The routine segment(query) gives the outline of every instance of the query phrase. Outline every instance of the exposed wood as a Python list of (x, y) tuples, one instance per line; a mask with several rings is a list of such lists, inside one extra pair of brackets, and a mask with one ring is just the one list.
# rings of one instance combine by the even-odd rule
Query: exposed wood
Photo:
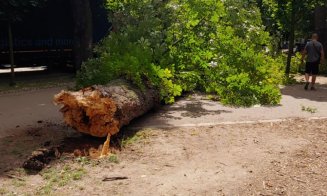
[(103, 157), (108, 155), (109, 154), (110, 142), (111, 133), (108, 133), (107, 136), (107, 138), (104, 144), (103, 143), (103, 147), (101, 151), (100, 157)]
[(134, 87), (129, 83), (123, 80), (116, 80), (105, 86), (95, 86), (83, 89), (76, 92), (63, 91), (55, 96), (54, 102), (63, 106), (60, 111), (63, 113), (65, 122), (70, 126), (83, 133), (98, 137), (103, 137), (107, 136), (110, 140), (110, 135), (115, 135), (119, 131), (121, 127), (130, 123), (130, 121), (144, 114), (159, 103), (159, 96), (157, 91), (153, 89), (146, 89), (142, 91), (139, 89)]

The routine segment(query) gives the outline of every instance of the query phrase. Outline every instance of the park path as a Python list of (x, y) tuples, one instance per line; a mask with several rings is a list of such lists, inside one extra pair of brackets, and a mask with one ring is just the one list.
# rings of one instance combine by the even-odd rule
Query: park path
[[(164, 106), (155, 112), (151, 112), (130, 124), (130, 128), (149, 127), (155, 127), (159, 128), (172, 127), (199, 126), (209, 126), (223, 123), (244, 122), (264, 120), (271, 120), (291, 118), (314, 118), (327, 117), (327, 78), (321, 76), (318, 81), (317, 91), (303, 91), (303, 85), (298, 84), (289, 86), (282, 88), (283, 97), (280, 106), (268, 107), (256, 106), (249, 108), (236, 108), (223, 106), (217, 102), (209, 100), (204, 96), (198, 95), (192, 95), (177, 101), (174, 105)], [(12, 134), (15, 130), (27, 127), (31, 127), (41, 122), (62, 123), (62, 117), (58, 107), (52, 103), (53, 95), (60, 92), (61, 88), (55, 87), (53, 88), (41, 89), (30, 91), (26, 91), (11, 93), (4, 93), (0, 94), (0, 137), (4, 137)], [(311, 113), (306, 111), (302, 111), (302, 106), (316, 109), (316, 113)]]
[[(282, 93), (282, 99), (280, 105), (276, 106), (261, 106), (259, 105), (248, 108), (239, 108), (224, 106), (217, 102), (206, 99), (206, 96), (200, 95), (193, 95), (179, 100), (173, 105), (163, 107), (158, 111), (149, 114), (134, 123), (133, 126), (138, 127), (154, 127), (158, 128), (181, 127), (206, 126), (210, 126), (222, 124), (247, 123), (251, 123), (254, 121), (277, 121), (290, 118), (327, 118), (327, 83), (319, 83), (317, 91), (305, 91), (302, 84), (298, 84), (284, 87), (281, 89)], [(313, 111), (302, 111), (303, 107)]]
[(0, 95), (0, 138), (6, 136), (10, 135), (17, 130), (27, 127), (32, 127), (42, 122), (50, 122), (57, 123), (62, 121), (62, 117), (58, 110), (58, 107), (53, 104), (53, 95), (61, 91), (61, 88), (57, 87), (55, 88), (41, 89), (29, 91), (22, 91), (10, 93), (4, 93)]

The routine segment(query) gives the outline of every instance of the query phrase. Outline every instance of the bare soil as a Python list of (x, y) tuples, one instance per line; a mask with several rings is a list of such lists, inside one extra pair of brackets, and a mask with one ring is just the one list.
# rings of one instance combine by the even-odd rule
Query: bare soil
[[(45, 124), (36, 129), (27, 129), (9, 137), (1, 138), (0, 145), (0, 154), (1, 158), (0, 167), (0, 195), (138, 195), (305, 195), (327, 195), (327, 120), (315, 120), (295, 119), (282, 122), (247, 124), (223, 125), (208, 127), (161, 129), (145, 129), (137, 131), (124, 130), (121, 135), (113, 139), (113, 155), (105, 159), (94, 160), (83, 157), (77, 158), (72, 155), (75, 147), (86, 148), (95, 147), (104, 141), (72, 133), (77, 138), (70, 140), (66, 138), (72, 135), (71, 130), (61, 125), (55, 124)], [(19, 168), (23, 160), (34, 150), (41, 146), (61, 144), (67, 147), (60, 159), (52, 162), (49, 167), (36, 174), (29, 174)], [(84, 147), (78, 145), (83, 139), (93, 145)], [(76, 141), (76, 146), (68, 146)]]

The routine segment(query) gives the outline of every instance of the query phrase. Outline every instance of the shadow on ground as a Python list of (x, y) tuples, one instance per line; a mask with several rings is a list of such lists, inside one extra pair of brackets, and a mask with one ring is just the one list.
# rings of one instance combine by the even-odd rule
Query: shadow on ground
[[(201, 101), (196, 100), (192, 101), (183, 101), (177, 102), (177, 104), (169, 106), (165, 106), (160, 110), (158, 111), (160, 116), (161, 116), (168, 119), (174, 119), (179, 120), (185, 117), (193, 118), (197, 118), (210, 115), (218, 115), (224, 113), (231, 113), (231, 111), (225, 110), (218, 110), (207, 109), (207, 107), (213, 107), (217, 104), (211, 103), (208, 101)], [(177, 115), (180, 114), (180, 116)]]
[(313, 101), (322, 102), (327, 102), (327, 84), (323, 84), (319, 83), (315, 85), (315, 86), (317, 90), (314, 91), (310, 90), (304, 90), (304, 84), (300, 84), (292, 85), (284, 87), (281, 91), (283, 95), (291, 96), (297, 99), (305, 99)]
[[(88, 156), (87, 153), (91, 148), (98, 149), (104, 142), (106, 138), (98, 138), (83, 134), (76, 131), (63, 125), (53, 124), (47, 124), (45, 125), (37, 125), (34, 127), (26, 128), (19, 130), (15, 130), (15, 134), (6, 137), (0, 138), (0, 155), (1, 159), (0, 164), (0, 177), (6, 177), (8, 172), (21, 168), (23, 164), (34, 151), (41, 149), (50, 149), (54, 148), (58, 149), (61, 155), (60, 157), (71, 157), (68, 159), (74, 159), (76, 150), (82, 153), (77, 156)], [(126, 130), (123, 128), (118, 134), (112, 137), (110, 145), (112, 151), (121, 150), (123, 140), (127, 138), (132, 138), (140, 130)], [(26, 171), (30, 174), (37, 174), (39, 171)], [(54, 157), (48, 157), (52, 160), (49, 164), (57, 159)]]
[(72, 131), (66, 127), (62, 125), (53, 124), (49, 124), (45, 123), (44, 125), (37, 125), (34, 127), (29, 127), (18, 130), (13, 130), (14, 134), (6, 137), (0, 138), (0, 155), (1, 159), (0, 164), (0, 176), (7, 172), (16, 168), (21, 168), (23, 163), (32, 153), (34, 151), (41, 148), (47, 148), (47, 147), (59, 145), (63, 138), (68, 137), (72, 134)]
[(151, 111), (144, 115), (139, 118), (133, 120), (128, 127), (128, 129), (136, 129), (142, 127), (156, 127), (158, 126), (168, 128), (178, 124), (202, 123), (211, 122), (217, 119), (221, 116), (225, 114), (229, 114), (233, 113), (233, 108), (225, 107), (221, 105), (217, 101), (207, 100), (206, 95), (198, 94), (193, 94), (186, 97), (179, 98), (173, 105), (164, 105)]

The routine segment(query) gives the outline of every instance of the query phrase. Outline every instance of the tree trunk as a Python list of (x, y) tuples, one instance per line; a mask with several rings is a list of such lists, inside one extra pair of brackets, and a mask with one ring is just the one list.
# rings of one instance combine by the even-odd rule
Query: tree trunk
[(14, 62), (14, 56), (13, 43), (13, 39), (12, 26), (10, 21), (8, 21), (8, 35), (9, 41), (8, 39), (9, 43), (9, 52), (11, 68), (11, 77), (10, 86), (14, 86), (16, 83), (15, 84), (15, 79)]
[(286, 68), (285, 73), (287, 77), (289, 76), (290, 72), (291, 65), (291, 61), (293, 54), (294, 43), (295, 35), (295, 11), (296, 13), (295, 6), (295, 0), (292, 0), (292, 8), (291, 13), (290, 26), (289, 41), (288, 52)]
[(316, 8), (315, 11), (315, 32), (318, 33), (319, 37), (319, 41), (323, 44), (325, 52), (326, 54), (327, 52), (327, 16), (326, 11), (327, 13), (327, 6), (326, 8), (327, 2), (326, 0), (326, 4), (325, 6)]
[(257, 0), (257, 6), (260, 10), (262, 14), (263, 11), (263, 0)]
[(56, 95), (54, 99), (55, 103), (63, 105), (61, 112), (63, 113), (66, 124), (78, 130), (78, 131), (98, 137), (103, 137), (116, 134), (122, 126), (129, 124), (131, 120), (145, 113), (159, 103), (159, 96), (158, 91), (151, 89), (147, 89), (142, 91), (123, 80), (116, 80), (105, 86), (95, 86), (83, 89), (77, 92), (70, 92), (64, 91)]
[(74, 62), (75, 70), (79, 70), (82, 63), (82, 62), (86, 60), (92, 56), (93, 31), (92, 22), (92, 14), (89, 0), (70, 0), (73, 14), (74, 26), (74, 33), (73, 54), (73, 58)]

